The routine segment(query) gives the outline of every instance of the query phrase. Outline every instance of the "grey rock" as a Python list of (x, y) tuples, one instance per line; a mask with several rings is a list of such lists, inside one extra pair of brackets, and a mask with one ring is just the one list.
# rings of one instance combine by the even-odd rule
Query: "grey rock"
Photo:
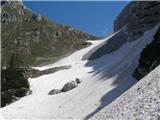
[(77, 85), (78, 84), (82, 82), (79, 78), (76, 78)]
[(48, 94), (48, 95), (52, 95), (61, 93), (61, 90), (57, 89), (55, 89), (51, 90)]
[(66, 92), (73, 89), (78, 86), (78, 85), (76, 81), (71, 81), (67, 83), (63, 86), (62, 91), (65, 92)]

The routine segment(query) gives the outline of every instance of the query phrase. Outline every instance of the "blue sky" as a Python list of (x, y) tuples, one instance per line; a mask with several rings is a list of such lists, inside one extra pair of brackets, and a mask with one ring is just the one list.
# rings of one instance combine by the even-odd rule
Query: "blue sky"
[(60, 23), (72, 26), (81, 30), (88, 33), (93, 34), (97, 36), (105, 36), (113, 31), (113, 23), (116, 17), (120, 12), (129, 2), (130, 1), (91, 1), (93, 2), (85, 1), (81, 1), (77, 2), (71, 1), (70, 2), (62, 1), (24, 1), (23, 3), (30, 9), (37, 13), (39, 13), (58, 23)]

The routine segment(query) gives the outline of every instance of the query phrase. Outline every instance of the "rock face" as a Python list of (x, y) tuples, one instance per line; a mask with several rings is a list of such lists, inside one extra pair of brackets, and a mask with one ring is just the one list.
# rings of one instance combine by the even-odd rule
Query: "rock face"
[(50, 61), (54, 62), (55, 61), (61, 57), (67, 54), (69, 54), (75, 51), (85, 47), (89, 45), (85, 40), (90, 39), (97, 39), (95, 36), (89, 35), (71, 27), (58, 24), (39, 14), (34, 13), (30, 10), (25, 7), (21, 2), (17, 1), (1, 1), (2, 9), (1, 14), (2, 34), (2, 64), (3, 66), (7, 66), (8, 62), (12, 53), (16, 53), (20, 54), (23, 58), (25, 63), (32, 65), (36, 65)]
[(142, 78), (154, 69), (159, 65), (160, 65), (160, 27), (159, 29), (155, 35), (154, 38), (153, 42), (146, 46), (141, 53), (138, 66), (137, 66), (136, 70), (135, 70), (133, 75), (136, 79), (140, 80)]
[(110, 104), (104, 108), (99, 112), (93, 116), (92, 120), (136, 120), (134, 119), (141, 120), (159, 120), (160, 116), (159, 117), (160, 109), (160, 66), (158, 66), (158, 67), (146, 76), (131, 88), (114, 101)]
[(62, 92), (66, 92), (73, 89), (74, 88), (78, 86), (77, 82), (76, 81), (72, 81), (67, 83), (63, 86), (62, 91)]
[(115, 21), (114, 22), (114, 31), (116, 31), (122, 28), (122, 27), (127, 26), (127, 32), (131, 34), (130, 41), (134, 40), (141, 36), (145, 31), (150, 29), (154, 27), (156, 24), (160, 22), (160, 2), (158, 1), (145, 1), (147, 2), (141, 1), (133, 1), (128, 4), (117, 17)]

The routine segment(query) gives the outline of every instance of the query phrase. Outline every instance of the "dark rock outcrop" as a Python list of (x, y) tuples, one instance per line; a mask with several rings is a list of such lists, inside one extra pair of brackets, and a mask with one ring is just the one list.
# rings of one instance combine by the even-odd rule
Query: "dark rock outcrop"
[(159, 65), (160, 65), (160, 27), (159, 29), (155, 35), (154, 38), (153, 42), (146, 46), (142, 51), (140, 55), (139, 63), (136, 69), (133, 74), (134, 77), (139, 80), (145, 76), (149, 73)]
[(82, 82), (79, 78), (76, 78), (77, 85), (78, 84)]

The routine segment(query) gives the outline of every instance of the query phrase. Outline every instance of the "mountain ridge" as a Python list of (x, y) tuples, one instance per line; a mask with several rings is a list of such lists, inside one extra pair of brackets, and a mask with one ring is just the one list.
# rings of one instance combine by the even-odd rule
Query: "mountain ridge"
[(21, 2), (17, 1), (3, 1), (1, 2), (2, 6), (2, 22), (1, 20), (2, 26), (2, 62), (3, 60), (2, 65), (8, 64), (4, 61), (8, 61), (11, 52), (19, 52), (19, 54), (23, 55), (25, 62), (25, 63), (34, 65), (38, 64), (38, 62), (42, 61), (42, 63), (50, 60), (54, 62), (54, 59), (56, 59), (67, 54), (69, 54), (75, 51), (85, 47), (89, 44), (84, 41), (87, 39), (96, 39), (97, 37), (90, 35), (72, 27), (59, 24), (56, 23), (50, 20), (46, 17), (41, 16), (40, 14), (34, 13), (30, 10), (27, 9)]

